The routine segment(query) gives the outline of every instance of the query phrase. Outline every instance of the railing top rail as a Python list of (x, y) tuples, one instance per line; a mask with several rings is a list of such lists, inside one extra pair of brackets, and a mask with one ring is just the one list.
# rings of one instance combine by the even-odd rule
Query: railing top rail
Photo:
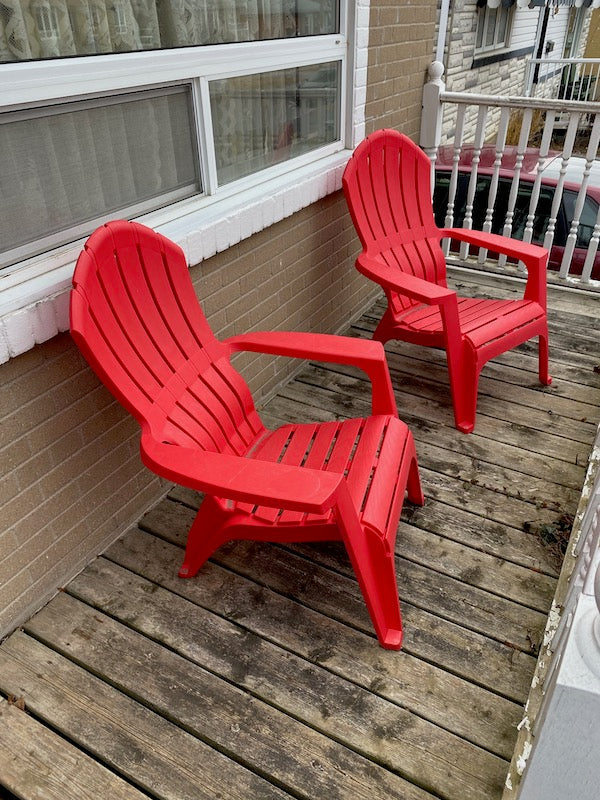
[(541, 64), (600, 64), (600, 58), (549, 58), (545, 56), (542, 58), (536, 58), (532, 57), (527, 59), (528, 62), (534, 61)]
[(565, 112), (598, 113), (600, 109), (600, 103), (575, 100), (536, 98), (521, 96), (511, 96), (487, 95), (468, 92), (461, 93), (455, 92), (441, 91), (440, 98), (443, 102), (448, 102), (467, 105), (481, 105), (497, 107), (528, 108)]
[(537, 58), (531, 57), (527, 59), (527, 63), (554, 64), (561, 64), (565, 65), (574, 64), (592, 64), (596, 63), (600, 64), (600, 58), (557, 58), (559, 57), (551, 58), (545, 57)]

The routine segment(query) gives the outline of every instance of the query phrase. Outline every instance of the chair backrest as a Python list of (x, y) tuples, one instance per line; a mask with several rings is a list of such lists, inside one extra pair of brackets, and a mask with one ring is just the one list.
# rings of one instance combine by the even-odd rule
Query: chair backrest
[(115, 220), (100, 227), (89, 238), (77, 262), (70, 305), (72, 336), (88, 361), (103, 382), (143, 427), (148, 425), (159, 441), (242, 455), (264, 430), (246, 383), (230, 365), (226, 347), (215, 338), (199, 305), (182, 250), (167, 238), (140, 224)]
[(365, 253), (382, 260), (390, 266), (441, 285), (446, 285), (446, 265), (433, 212), (431, 192), (431, 163), (425, 153), (406, 136), (390, 129), (381, 129), (370, 135), (357, 147), (348, 163), (343, 176), (343, 187), (350, 212)]

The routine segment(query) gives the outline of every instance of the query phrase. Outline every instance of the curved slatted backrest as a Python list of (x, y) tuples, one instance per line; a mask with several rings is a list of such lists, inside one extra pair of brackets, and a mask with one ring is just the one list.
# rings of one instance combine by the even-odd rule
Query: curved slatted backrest
[(90, 236), (77, 262), (71, 296), (71, 333), (90, 365), (115, 396), (141, 424), (149, 424), (156, 438), (172, 443), (237, 454), (244, 454), (264, 430), (245, 382), (229, 363), (226, 350), (214, 336), (199, 306), (182, 250), (168, 239), (137, 223), (115, 221), (102, 226)]
[(351, 215), (365, 252), (390, 266), (441, 285), (446, 286), (446, 266), (432, 207), (430, 184), (431, 166), (429, 159), (409, 138), (393, 130), (383, 129), (372, 133), (357, 147), (344, 172), (343, 187)]

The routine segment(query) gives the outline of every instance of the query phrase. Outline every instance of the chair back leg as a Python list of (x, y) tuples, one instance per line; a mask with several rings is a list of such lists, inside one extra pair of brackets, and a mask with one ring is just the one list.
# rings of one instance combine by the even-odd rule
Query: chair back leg
[(422, 489), (418, 467), (416, 452), (411, 459), (408, 473), (407, 486), (407, 496), (409, 501), (416, 505), (423, 506), (425, 502), (425, 498)]

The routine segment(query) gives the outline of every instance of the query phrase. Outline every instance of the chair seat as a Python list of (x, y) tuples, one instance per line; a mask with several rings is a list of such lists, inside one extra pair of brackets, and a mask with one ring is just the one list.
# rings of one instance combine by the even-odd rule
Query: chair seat
[[(362, 525), (386, 537), (399, 507), (403, 501), (404, 483), (400, 478), (409, 432), (408, 427), (396, 417), (385, 415), (311, 424), (287, 424), (269, 434), (251, 455), (255, 459), (346, 474), (348, 487)], [(331, 511), (324, 515), (310, 514), (242, 503), (234, 503), (235, 511), (251, 516), (255, 523), (282, 526), (303, 524), (308, 526), (326, 523), (336, 524)]]
[[(505, 335), (507, 330), (516, 330), (525, 325), (545, 317), (545, 311), (538, 303), (527, 300), (495, 300), (483, 298), (472, 298), (458, 297), (459, 323), (463, 339), (467, 339), (475, 350), (482, 347)], [(420, 337), (430, 335), (432, 339), (439, 339), (439, 346), (443, 346), (443, 327), (442, 318), (438, 306), (419, 305), (397, 315), (396, 321), (401, 329)]]

